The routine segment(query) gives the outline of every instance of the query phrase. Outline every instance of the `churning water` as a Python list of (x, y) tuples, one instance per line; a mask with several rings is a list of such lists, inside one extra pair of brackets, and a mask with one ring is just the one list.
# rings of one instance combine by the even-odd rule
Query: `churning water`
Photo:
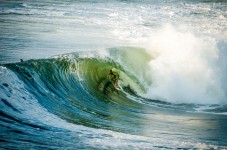
[[(223, 0), (202, 0), (198, 1), (188, 0), (155, 1), (151, 0), (117, 1), (112, 0), (104, 1), (93, 0), (81, 1), (49, 1), (0, 1), (0, 8), (0, 131), (0, 147), (8, 149), (143, 149), (225, 149), (227, 145), (227, 58), (227, 2)], [(120, 78), (118, 82), (122, 89), (117, 91), (109, 78), (109, 69), (119, 74)], [(25, 62), (18, 62), (21, 58)]]

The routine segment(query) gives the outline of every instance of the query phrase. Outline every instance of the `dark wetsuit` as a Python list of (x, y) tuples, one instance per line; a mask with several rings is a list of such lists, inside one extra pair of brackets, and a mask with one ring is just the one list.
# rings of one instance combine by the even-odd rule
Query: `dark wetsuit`
[(117, 82), (119, 78), (119, 74), (117, 72), (113, 72), (111, 69), (109, 74), (110, 78), (110, 79), (114, 84), (117, 83)]

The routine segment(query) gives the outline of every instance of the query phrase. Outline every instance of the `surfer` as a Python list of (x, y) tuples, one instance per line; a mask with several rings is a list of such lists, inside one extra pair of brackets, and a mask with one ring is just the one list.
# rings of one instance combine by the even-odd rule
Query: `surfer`
[[(115, 91), (117, 91), (118, 94), (118, 90), (120, 90), (121, 89), (119, 85), (118, 86), (119, 74), (111, 69), (110, 68), (108, 76), (103, 78), (100, 78), (99, 82), (98, 80), (98, 86), (101, 91), (103, 91), (103, 92), (105, 95), (113, 93)], [(113, 85), (114, 89), (112, 87)]]
[(110, 79), (113, 83), (113, 84), (117, 84), (119, 78), (119, 74), (116, 72), (112, 71), (112, 70), (111, 68), (109, 73)]

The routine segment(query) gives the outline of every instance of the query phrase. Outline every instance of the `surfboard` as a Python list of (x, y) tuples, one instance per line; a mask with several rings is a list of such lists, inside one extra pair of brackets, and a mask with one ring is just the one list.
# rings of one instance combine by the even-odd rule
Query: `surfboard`
[(121, 90), (121, 87), (117, 84), (119, 83), (112, 83), (116, 90)]

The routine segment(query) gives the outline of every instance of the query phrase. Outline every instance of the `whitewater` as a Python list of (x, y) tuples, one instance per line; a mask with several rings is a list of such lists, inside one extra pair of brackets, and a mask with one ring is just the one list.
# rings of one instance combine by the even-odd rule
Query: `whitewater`
[[(0, 148), (5, 149), (227, 149), (227, 143), (227, 54), (227, 2), (223, 0), (210, 0), (155, 1), (151, 0), (117, 1), (112, 0), (106, 1), (91, 0), (81, 1), (0, 1), (0, 130)], [(115, 88), (109, 77), (109, 69), (120, 75), (118, 82), (121, 90)]]

